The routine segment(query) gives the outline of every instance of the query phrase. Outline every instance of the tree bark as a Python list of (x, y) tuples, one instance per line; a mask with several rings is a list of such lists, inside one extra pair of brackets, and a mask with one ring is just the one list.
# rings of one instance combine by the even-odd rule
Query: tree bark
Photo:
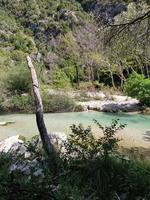
[(80, 84), (79, 81), (80, 83), (79, 78), (79, 68), (80, 67), (76, 66), (76, 88), (78, 89)]
[(27, 56), (27, 59), (28, 67), (30, 71), (32, 79), (33, 92), (34, 96), (35, 103), (36, 119), (37, 124), (40, 135), (43, 145), (43, 147), (48, 156), (50, 156), (54, 159), (55, 154), (53, 145), (52, 144), (48, 135), (48, 134), (44, 121), (43, 110), (43, 106), (41, 97), (39, 87), (39, 85), (36, 72), (31, 60), (30, 56)]
[(113, 75), (112, 68), (110, 64), (111, 63), (108, 63), (109, 69), (110, 74), (113, 88), (116, 89), (116, 88)]
[(150, 78), (149, 74), (149, 70), (148, 63), (146, 63), (146, 67), (147, 77)]

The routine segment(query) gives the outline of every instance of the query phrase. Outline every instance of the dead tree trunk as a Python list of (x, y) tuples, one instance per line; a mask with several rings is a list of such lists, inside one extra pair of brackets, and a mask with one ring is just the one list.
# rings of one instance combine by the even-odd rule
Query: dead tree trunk
[(27, 60), (29, 69), (31, 73), (32, 81), (33, 91), (35, 103), (36, 115), (36, 120), (38, 128), (40, 134), (44, 149), (48, 156), (52, 156), (51, 157), (53, 160), (55, 156), (54, 148), (52, 144), (48, 135), (48, 134), (44, 121), (43, 110), (43, 106), (41, 97), (39, 89), (39, 85), (36, 72), (31, 60), (32, 59), (28, 56), (27, 55)]

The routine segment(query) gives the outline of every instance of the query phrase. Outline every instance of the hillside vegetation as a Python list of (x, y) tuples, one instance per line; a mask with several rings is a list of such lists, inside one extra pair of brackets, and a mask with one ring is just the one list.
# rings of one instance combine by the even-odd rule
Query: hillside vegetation
[[(0, 0), (0, 76), (1, 96), (0, 103), (7, 97), (12, 104), (12, 96), (20, 95), (24, 93), (31, 93), (29, 85), (30, 81), (27, 69), (26, 55), (30, 54), (34, 61), (42, 88), (78, 89), (82, 86), (83, 89), (97, 88), (102, 90), (105, 87), (121, 88), (122, 91), (126, 80), (132, 72), (136, 72), (142, 74), (145, 78), (149, 78), (150, 74), (150, 67), (149, 58), (150, 54), (149, 43), (150, 36), (149, 31), (149, 15), (136, 23), (124, 28), (116, 25), (123, 24), (142, 16), (149, 11), (149, 1), (126, 1), (120, 0), (116, 1), (90, 0), (38, 0), (34, 1), (28, 0), (23, 0), (19, 1), (15, 0)], [(8, 107), (2, 104), (0, 107)]]

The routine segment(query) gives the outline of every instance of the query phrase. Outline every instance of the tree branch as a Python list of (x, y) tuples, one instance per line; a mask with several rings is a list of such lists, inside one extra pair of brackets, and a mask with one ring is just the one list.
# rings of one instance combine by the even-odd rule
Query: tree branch
[(148, 11), (144, 14), (140, 16), (139, 16), (136, 18), (128, 22), (120, 24), (109, 24), (109, 26), (113, 27), (117, 27), (128, 26), (132, 25), (146, 19), (150, 17), (150, 10)]
[(147, 11), (147, 12), (140, 16), (139, 16), (136, 18), (128, 22), (119, 24), (109, 24), (108, 27), (112, 27), (112, 28), (116, 27), (117, 30), (116, 31), (109, 39), (106, 43), (108, 43), (115, 37), (121, 34), (122, 32), (131, 27), (131, 26), (141, 22), (142, 21), (146, 19), (149, 19), (150, 17), (150, 10)]

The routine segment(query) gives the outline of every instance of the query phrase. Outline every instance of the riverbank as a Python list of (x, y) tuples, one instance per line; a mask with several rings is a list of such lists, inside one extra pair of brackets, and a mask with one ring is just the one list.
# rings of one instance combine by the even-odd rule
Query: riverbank
[[(95, 110), (101, 112), (141, 112), (143, 111), (143, 107), (139, 102), (138, 100), (127, 96), (116, 94), (109, 94), (105, 92), (99, 91), (70, 91), (56, 90), (48, 89), (41, 93), (43, 101), (44, 108), (44, 112), (46, 113), (77, 112), (91, 110)], [(12, 113), (34, 113), (34, 101), (31, 95), (27, 94), (23, 94), (21, 95), (13, 96), (8, 99), (4, 99), (0, 104), (0, 110), (1, 112)]]
[[(103, 196), (110, 196), (110, 199), (116, 199), (115, 196), (122, 200), (131, 199), (130, 197), (136, 197), (135, 200), (140, 199), (148, 200), (149, 196), (150, 176), (149, 172), (150, 168), (150, 164), (148, 158), (144, 156), (136, 149), (120, 149), (116, 148), (117, 144), (114, 146), (108, 136), (98, 144), (94, 139), (90, 137), (90, 133), (88, 131), (81, 128), (81, 131), (85, 131), (83, 135), (79, 135), (79, 133), (74, 132), (78, 137), (67, 140), (66, 136), (60, 135), (51, 136), (51, 141), (55, 148), (57, 153), (57, 161), (56, 165), (50, 161), (43, 151), (41, 143), (37, 137), (35, 137), (26, 143), (23, 137), (17, 136), (12, 137), (0, 142), (0, 160), (2, 164), (0, 166), (0, 186), (1, 197), (5, 197), (2, 199), (35, 199), (33, 200), (42, 199), (55, 199), (64, 200), (73, 197), (74, 200), (81, 199), (84, 194), (84, 199), (99, 199), (99, 191), (102, 191)], [(105, 146), (104, 144), (110, 144), (106, 155), (104, 150)], [(81, 145), (80, 138), (84, 138)], [(87, 141), (90, 148), (87, 148)], [(94, 191), (92, 195), (91, 197), (91, 191)], [(116, 137), (113, 134), (113, 139)], [(105, 187), (106, 189), (100, 190)]]
[[(109, 94), (102, 91), (73, 91), (71, 92), (66, 92), (66, 95), (71, 98), (75, 101), (77, 106), (76, 106), (75, 110), (78, 111), (78, 108), (80, 112), (81, 111), (94, 110), (102, 112), (132, 112), (141, 111), (142, 109), (142, 107), (137, 99), (122, 95), (113, 94)], [(65, 92), (61, 91), (48, 90), (48, 94), (51, 95), (58, 94), (56, 95), (61, 95)]]

